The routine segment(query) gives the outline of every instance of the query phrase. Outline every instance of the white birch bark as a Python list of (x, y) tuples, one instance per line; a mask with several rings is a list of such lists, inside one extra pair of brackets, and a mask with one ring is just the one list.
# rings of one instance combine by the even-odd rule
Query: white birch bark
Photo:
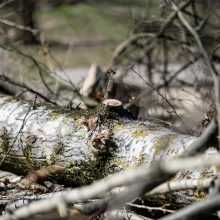
[[(75, 185), (87, 184), (95, 180), (124, 169), (142, 164), (150, 165), (156, 160), (166, 157), (174, 158), (197, 139), (191, 136), (179, 134), (169, 129), (167, 125), (148, 121), (144, 122), (136, 121), (118, 116), (114, 115), (113, 119), (107, 117), (104, 110), (91, 114), (77, 110), (69, 112), (59, 108), (51, 106), (45, 106), (31, 107), (31, 103), (20, 101), (8, 96), (0, 95), (0, 160), (8, 153), (1, 166), (1, 169), (23, 174), (30, 169), (37, 169), (42, 166), (48, 166), (54, 164), (60, 165), (64, 168), (62, 173), (52, 175), (52, 177), (60, 182)], [(215, 167), (208, 170), (188, 172), (183, 174), (178, 174), (176, 178), (180, 179), (185, 177), (196, 178), (203, 176), (211, 176), (215, 174)], [(91, 121), (100, 113), (102, 114), (102, 121), (97, 121), (94, 129), (89, 131), (88, 127), (85, 123)], [(112, 132), (111, 141), (102, 139), (103, 135), (111, 130)], [(215, 153), (215, 150), (211, 149), (206, 155)], [(102, 140), (104, 144), (100, 144)]]

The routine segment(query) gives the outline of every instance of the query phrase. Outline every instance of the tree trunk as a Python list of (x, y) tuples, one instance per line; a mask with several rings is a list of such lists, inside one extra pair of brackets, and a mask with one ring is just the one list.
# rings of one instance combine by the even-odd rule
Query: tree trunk
[[(21, 25), (25, 26), (23, 27), (28, 27), (34, 29), (35, 29), (36, 25), (34, 15), (36, 7), (36, 1), (34, 0), (19, 0), (16, 4), (18, 8), (17, 13), (18, 19)], [(36, 43), (37, 41), (36, 36), (31, 32), (23, 30), (17, 30), (17, 34), (19, 39), (22, 40), (23, 43)]]
[[(167, 124), (159, 121), (148, 121), (144, 122), (136, 121), (126, 118), (124, 110), (113, 111), (103, 107), (96, 112), (87, 112), (80, 110), (68, 111), (59, 107), (49, 106), (34, 106), (33, 104), (21, 101), (9, 96), (0, 95), (0, 156), (2, 163), (0, 168), (18, 174), (24, 174), (31, 170), (36, 170), (43, 166), (58, 165), (62, 168), (62, 172), (51, 173), (49, 177), (63, 184), (74, 186), (87, 184), (111, 174), (125, 169), (143, 164), (151, 165), (156, 160), (167, 157), (174, 158), (197, 139), (191, 136), (179, 134), (171, 130)], [(214, 175), (215, 170), (209, 168), (204, 175), (203, 171), (187, 172), (187, 176), (191, 178), (195, 178)], [(178, 174), (178, 178), (184, 178), (185, 175)], [(215, 150), (210, 149), (210, 154), (215, 153)]]

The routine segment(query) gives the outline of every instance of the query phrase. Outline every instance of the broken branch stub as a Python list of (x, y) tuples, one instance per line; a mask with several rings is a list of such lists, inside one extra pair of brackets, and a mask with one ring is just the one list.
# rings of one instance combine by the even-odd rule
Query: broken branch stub
[(115, 108), (120, 107), (122, 106), (122, 102), (116, 99), (105, 99), (103, 102), (104, 105), (107, 106), (114, 108), (115, 106)]
[(122, 102), (116, 99), (105, 99), (102, 103), (106, 109), (107, 110), (112, 111), (116, 111), (122, 109)]

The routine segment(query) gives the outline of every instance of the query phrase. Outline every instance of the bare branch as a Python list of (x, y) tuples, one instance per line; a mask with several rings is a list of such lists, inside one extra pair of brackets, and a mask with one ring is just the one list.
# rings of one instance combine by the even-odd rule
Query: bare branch
[(161, 194), (170, 192), (175, 191), (179, 191), (193, 189), (205, 189), (209, 188), (211, 183), (214, 179), (215, 178), (206, 178), (204, 179), (193, 179), (185, 180), (173, 181), (167, 182), (157, 187), (148, 193), (149, 195), (156, 194)]
[(28, 27), (12, 22), (6, 19), (0, 18), (0, 23), (6, 25), (17, 29), (26, 31), (30, 32), (34, 35), (35, 35), (39, 34), (39, 30), (30, 28), (31, 27)]

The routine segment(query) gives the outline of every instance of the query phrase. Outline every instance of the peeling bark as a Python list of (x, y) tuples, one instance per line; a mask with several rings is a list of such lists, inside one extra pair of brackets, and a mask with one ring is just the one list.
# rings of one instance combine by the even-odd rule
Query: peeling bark
[[(0, 157), (1, 159), (8, 153), (0, 167), (5, 170), (12, 171), (18, 174), (25, 174), (29, 170), (36, 170), (43, 166), (60, 165), (63, 169), (59, 172), (50, 173), (50, 178), (64, 184), (75, 186), (87, 184), (111, 174), (125, 169), (143, 164), (151, 165), (155, 160), (159, 160), (166, 157), (173, 158), (182, 152), (194, 142), (197, 138), (187, 135), (179, 134), (171, 130), (167, 124), (157, 121), (148, 121), (144, 122), (136, 121), (124, 116), (125, 111), (111, 112), (104, 107), (94, 112), (82, 111), (80, 110), (68, 111), (59, 107), (49, 106), (32, 106), (32, 103), (23, 102), (8, 96), (0, 95)], [(216, 172), (214, 167), (207, 170), (190, 171), (183, 173), (179, 173), (175, 178), (197, 178), (205, 176), (213, 176)], [(207, 155), (215, 153), (214, 149), (208, 150)]]

